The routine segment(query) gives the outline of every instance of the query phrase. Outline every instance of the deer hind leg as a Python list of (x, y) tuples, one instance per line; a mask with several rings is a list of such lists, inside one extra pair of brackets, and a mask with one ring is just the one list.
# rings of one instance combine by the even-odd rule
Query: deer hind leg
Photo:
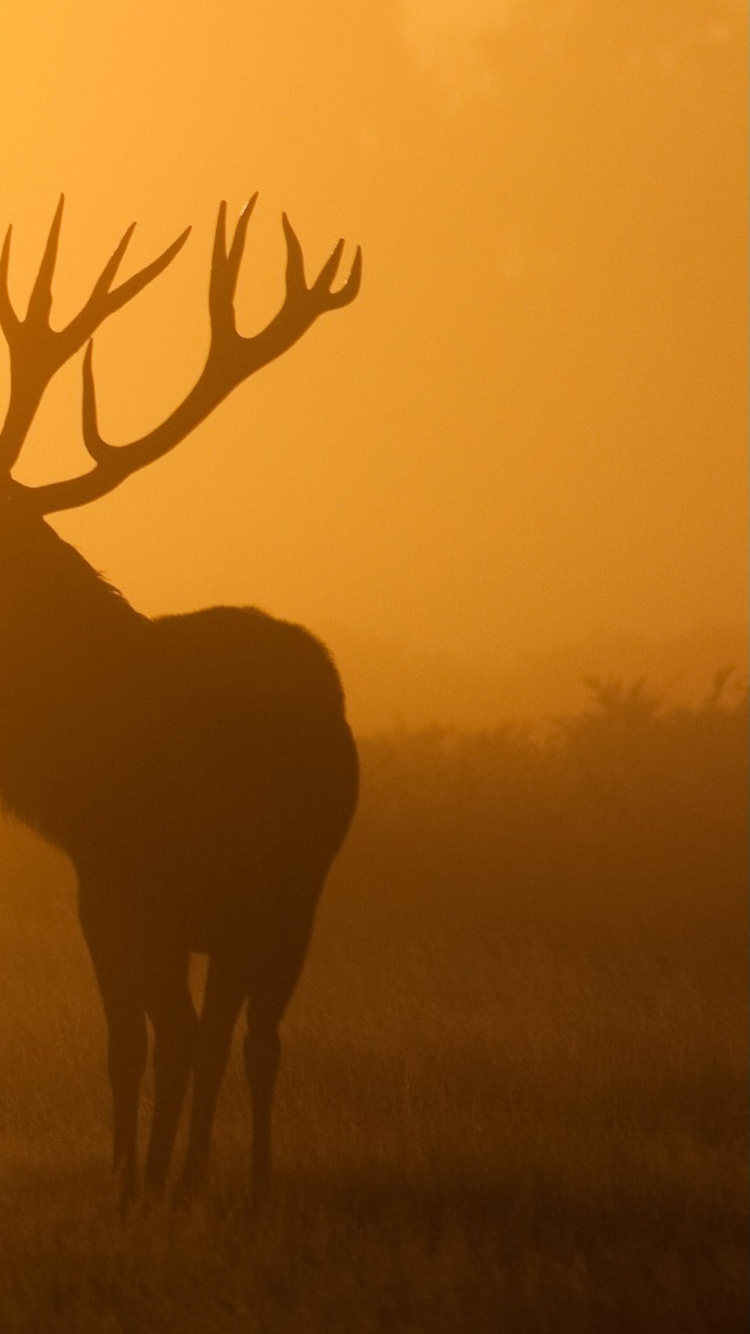
[(108, 1070), (113, 1100), (114, 1134), (113, 1166), (118, 1188), (120, 1209), (124, 1214), (133, 1202), (137, 1188), (137, 1136), (140, 1087), (147, 1056), (147, 1041), (145, 1011), (130, 961), (107, 934), (84, 930), (102, 998), (108, 1030)]
[(141, 1007), (128, 1008), (109, 1019), (108, 1052), (108, 1071), (112, 1090), (114, 1122), (113, 1149), (113, 1167), (118, 1189), (120, 1210), (123, 1214), (127, 1212), (137, 1195), (137, 1135), (140, 1088), (147, 1055), (147, 1040), (145, 1015)]
[(163, 1193), (173, 1151), (175, 1137), (193, 1064), (197, 1018), (190, 993), (188, 977), (189, 957), (186, 951), (180, 951), (152, 963), (149, 968), (145, 991), (147, 1011), (154, 1027), (154, 1110), (146, 1166), (145, 1182), (149, 1195), (158, 1198)]
[(178, 1190), (179, 1196), (190, 1197), (197, 1193), (204, 1183), (208, 1172), (211, 1136), (217, 1098), (230, 1051), (232, 1036), (240, 1009), (247, 993), (245, 972), (235, 959), (213, 954), (209, 962), (202, 1011), (197, 1032), (194, 1062), (193, 1102), (187, 1152)]
[(272, 1159), (271, 1117), (274, 1091), (281, 1055), (281, 1043), (278, 1030), (281, 1014), (256, 1001), (253, 1007), (244, 1044), (244, 1052), (246, 1075), (250, 1089), (252, 1110), (252, 1189), (254, 1197), (261, 1198), (266, 1192), (270, 1183)]
[(302, 909), (298, 897), (281, 899), (289, 904), (286, 914), (279, 913), (273, 923), (268, 923), (254, 959), (249, 989), (248, 1028), (244, 1044), (245, 1071), (250, 1089), (253, 1121), (252, 1130), (252, 1191), (255, 1199), (262, 1199), (270, 1184), (272, 1161), (272, 1103), (281, 1054), (280, 1023), (301, 971), (310, 937), (317, 894), (304, 894)]

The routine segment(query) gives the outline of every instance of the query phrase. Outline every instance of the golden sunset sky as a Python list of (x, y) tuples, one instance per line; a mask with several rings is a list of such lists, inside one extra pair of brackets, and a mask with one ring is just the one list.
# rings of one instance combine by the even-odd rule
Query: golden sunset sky
[[(593, 671), (661, 671), (667, 686), (690, 672), (688, 645), (713, 669), (711, 654), (741, 641), (746, 613), (746, 355), (745, 4), (727, 0), (362, 0), (348, 5), (327, 0), (5, 0), (0, 15), (2, 49), (0, 227), (13, 222), (12, 297), (23, 308), (59, 193), (67, 199), (52, 322), (76, 310), (127, 224), (139, 220), (127, 265), (141, 266), (191, 223), (194, 233), (168, 272), (97, 334), (95, 358), (101, 429), (114, 444), (133, 438), (165, 416), (194, 382), (207, 347), (207, 283), (216, 206), (225, 197), (233, 214), (259, 189), (237, 300), (239, 329), (252, 333), (273, 315), (283, 292), (282, 209), (290, 214), (313, 274), (339, 236), (347, 237), (344, 268), (360, 243), (366, 260), (362, 293), (352, 308), (325, 316), (293, 350), (240, 389), (179, 449), (91, 507), (55, 517), (54, 524), (141, 609), (153, 614), (220, 602), (252, 603), (306, 624), (326, 637), (343, 668), (357, 725), (443, 716), (476, 723), (555, 704), (554, 684)], [(75, 362), (50, 389), (17, 475), (30, 483), (51, 480), (87, 466), (80, 442), (80, 362)]]

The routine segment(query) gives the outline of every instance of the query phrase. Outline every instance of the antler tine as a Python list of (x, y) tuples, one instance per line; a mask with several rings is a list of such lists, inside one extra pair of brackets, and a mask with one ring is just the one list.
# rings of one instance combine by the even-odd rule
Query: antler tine
[(226, 236), (226, 223), (227, 205), (226, 201), (222, 200), (219, 207), (213, 242), (210, 284), (210, 294), (225, 274), (227, 259)]
[(62, 332), (68, 345), (65, 360), (74, 354), (110, 314), (121, 308), (150, 283), (169, 265), (184, 245), (191, 231), (190, 226), (158, 257), (111, 291), (110, 286), (137, 224), (133, 223), (127, 230), (96, 282), (89, 298), (80, 312)]
[(84, 444), (89, 454), (96, 464), (103, 465), (111, 456), (119, 452), (102, 439), (98, 431), (98, 419), (93, 368), (93, 356), (94, 340), (90, 339), (84, 356), (83, 369), (82, 421)]
[(52, 283), (58, 250), (64, 206), (64, 195), (61, 194), (51, 225), (41, 262), (29, 301), (26, 319), (31, 324), (40, 323), (48, 319), (52, 304)]
[(128, 227), (103, 269), (92, 290), (87, 306), (98, 297), (100, 298), (108, 293), (113, 280), (128, 246), (137, 224), (133, 222)]
[(313, 285), (318, 291), (329, 290), (338, 270), (345, 243), (343, 238), (340, 238), (333, 249), (328, 259), (321, 270)]
[(309, 297), (314, 295), (316, 299), (312, 304), (316, 315), (324, 311), (339, 308), (353, 301), (358, 293), (361, 284), (362, 262), (361, 247), (357, 248), (350, 273), (343, 287), (334, 293), (329, 290), (338, 270), (345, 243), (343, 238), (339, 239), (311, 287), (306, 286), (302, 248), (287, 215), (283, 213), (282, 220), (287, 246), (287, 269), (286, 276), (288, 300), (292, 301), (302, 294)]
[(8, 282), (10, 253), (12, 233), (12, 226), (8, 226), (0, 258), (0, 326), (7, 337), (10, 337), (17, 324), (18, 320), (10, 300)]
[(287, 301), (307, 291), (304, 269), (304, 258), (301, 245), (286, 213), (282, 213), (282, 224), (284, 232), (287, 252), (286, 275), (286, 283)]
[(227, 255), (227, 266), (232, 282), (232, 294), (233, 294), (243, 254), (248, 226), (259, 196), (259, 192), (255, 192), (246, 202), (240, 212), (233, 239)]
[(351, 303), (359, 293), (361, 282), (363, 259), (361, 247), (357, 247), (349, 274), (343, 286), (335, 292), (330, 292), (330, 285), (337, 271), (344, 243), (342, 239), (334, 250), (315, 283), (316, 290), (319, 285), (324, 286), (328, 298), (326, 308), (330, 310), (341, 308)]
[[(340, 289), (331, 291), (343, 251), (344, 241), (338, 242), (310, 288), (306, 285), (302, 247), (285, 213), (282, 217), (287, 252), (285, 300), (265, 329), (247, 338), (236, 331), (233, 300), (249, 222), (258, 194), (244, 206), (228, 247), (226, 235), (226, 203), (220, 204), (214, 237), (209, 285), (210, 344), (204, 369), (186, 397), (162, 423), (143, 437), (121, 446), (111, 446), (99, 433), (93, 367), (93, 343), (89, 342), (83, 366), (83, 440), (95, 467), (81, 476), (29, 490), (39, 512), (48, 513), (83, 505), (113, 490), (126, 477), (164, 455), (189, 434), (242, 381), (289, 349), (322, 313), (350, 304), (359, 292), (362, 268), (362, 253), (358, 247), (349, 275)], [(102, 273), (86, 306), (74, 323), (78, 340), (87, 321), (89, 335), (111, 309), (115, 309), (166, 267), (186, 239), (187, 231), (148, 267), (111, 292), (109, 285), (128, 241), (128, 231)], [(0, 285), (3, 270), (0, 256)]]
[(193, 228), (189, 225), (175, 241), (170, 244), (162, 254), (116, 288), (107, 294), (105, 315), (109, 315), (129, 301), (166, 269), (185, 244)]
[(238, 275), (243, 254), (248, 224), (258, 198), (257, 191), (245, 204), (240, 214), (230, 246), (227, 249), (226, 234), (226, 201), (222, 201), (219, 210), (214, 238), (209, 286), (209, 310), (213, 332), (228, 327), (234, 332), (234, 318), (233, 303)]
[(65, 197), (61, 195), (50, 229), (41, 262), (32, 290), (25, 319), (18, 317), (11, 303), (8, 286), (11, 228), (7, 232), (0, 260), (0, 323), (9, 346), (11, 366), (11, 394), (5, 421), (0, 432), (0, 472), (8, 473), (15, 463), (46, 386), (59, 368), (77, 352), (108, 315), (120, 308), (163, 271), (183, 246), (190, 231), (190, 227), (157, 258), (111, 291), (111, 285), (136, 225), (129, 227), (102, 271), (81, 311), (61, 330), (53, 330), (49, 323), (52, 300), (52, 282), (59, 243)]

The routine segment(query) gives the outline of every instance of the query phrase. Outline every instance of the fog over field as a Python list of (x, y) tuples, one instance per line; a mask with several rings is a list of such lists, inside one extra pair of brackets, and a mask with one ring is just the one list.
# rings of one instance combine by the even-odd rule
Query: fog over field
[[(249, 1106), (237, 1047), (219, 1106), (214, 1170), (206, 1204), (117, 1219), (109, 1178), (108, 1105), (101, 1006), (75, 918), (73, 879), (61, 858), (10, 825), (0, 831), (2, 1121), (0, 1125), (0, 1304), (6, 1331), (273, 1331), (476, 1330), (612, 1332), (657, 1329), (671, 1334), (738, 1333), (746, 1327), (747, 1159), (747, 703), (731, 679), (697, 710), (660, 709), (646, 690), (608, 683), (541, 743), (512, 727), (492, 733), (396, 732), (361, 741), (363, 784), (360, 812), (320, 909), (308, 966), (287, 1018), (277, 1120), (278, 1177), (274, 1197), (261, 1216), (247, 1215)], [(140, 1111), (149, 1120), (150, 1085)]]
[[(693, 700), (725, 659), (712, 644), (746, 636), (746, 7), (735, 0), (507, 3), (503, 0), (363, 0), (346, 13), (335, 3), (267, 5), (223, 0), (208, 33), (203, 9), (133, 0), (127, 7), (6, 3), (0, 222), (13, 223), (12, 292), (22, 310), (60, 189), (67, 194), (52, 323), (72, 314), (128, 223), (138, 219), (122, 276), (148, 261), (192, 223), (190, 240), (166, 273), (96, 333), (95, 366), (101, 431), (116, 445), (149, 430), (181, 400), (201, 366), (208, 340), (206, 297), (214, 218), (223, 197), (233, 221), (246, 198), (259, 191), (236, 296), (240, 332), (255, 333), (277, 310), (284, 286), (283, 209), (299, 233), (310, 279), (340, 235), (346, 239), (342, 277), (358, 244), (365, 254), (362, 292), (350, 310), (323, 318), (293, 350), (237, 390), (188, 442), (109, 497), (53, 521), (145, 613), (165, 613), (218, 602), (254, 604), (323, 632), (342, 661), (360, 643), (348, 690), (359, 728), (427, 720), (416, 689), (395, 702), (382, 655), (456, 665), (433, 698), (433, 717), (481, 724), (578, 704), (566, 686), (560, 699), (530, 683), (477, 689), (475, 666), (520, 679), (525, 661), (575, 656), (574, 672), (667, 680), (690, 667), (667, 646), (694, 643), (704, 663)], [(80, 443), (80, 366), (69, 365), (44, 400), (16, 475), (37, 484), (77, 472), (87, 462)], [(646, 651), (619, 659), (617, 647), (639, 642)]]
[[(0, 911), (0, 1334), (738, 1334), (748, 1328), (747, 5), (737, 0), (223, 0), (4, 1), (0, 133)], [(226, 1052), (210, 1164), (207, 1151), (214, 1096)], [(284, 1004), (283, 1014), (272, 1155), (268, 1130)]]

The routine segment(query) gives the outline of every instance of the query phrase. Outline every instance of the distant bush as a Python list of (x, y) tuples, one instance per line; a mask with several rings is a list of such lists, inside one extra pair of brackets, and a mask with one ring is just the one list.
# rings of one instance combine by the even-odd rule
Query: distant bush
[[(503, 913), (543, 906), (561, 913), (577, 907), (629, 902), (636, 904), (744, 904), (748, 875), (748, 695), (724, 671), (701, 706), (693, 708), (670, 706), (654, 696), (643, 682), (587, 681), (591, 701), (583, 711), (549, 720), (543, 730), (513, 724), (480, 733), (436, 727), (412, 731), (405, 728), (359, 739), (362, 773), (360, 807), (335, 873), (339, 884), (354, 887), (353, 910), (393, 893), (406, 905), (412, 900), (423, 917), (425, 898), (499, 905)], [(4, 880), (48, 875), (49, 852), (17, 825), (0, 820), (0, 866)]]
[(697, 708), (666, 706), (641, 682), (628, 686), (618, 681), (590, 680), (591, 704), (581, 713), (551, 720), (544, 737), (517, 725), (475, 734), (435, 727), (418, 731), (399, 730), (365, 739), (360, 743), (363, 775), (361, 805), (347, 860), (367, 879), (454, 887), (459, 894), (479, 887), (543, 897), (563, 891), (576, 898), (612, 894), (734, 895), (743, 892), (747, 877), (748, 697), (723, 671), (705, 702)]

